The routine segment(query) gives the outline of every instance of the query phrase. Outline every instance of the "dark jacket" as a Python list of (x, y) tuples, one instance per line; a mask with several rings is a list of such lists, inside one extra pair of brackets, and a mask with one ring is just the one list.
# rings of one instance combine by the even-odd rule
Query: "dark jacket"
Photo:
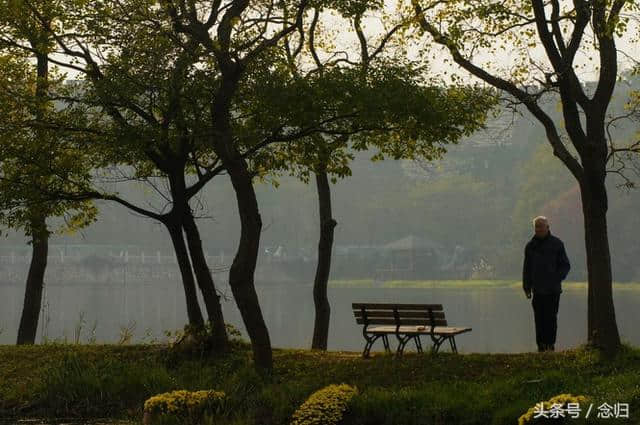
[(534, 293), (545, 294), (556, 294), (562, 292), (561, 285), (561, 281), (565, 279), (570, 269), (570, 264), (562, 241), (549, 232), (546, 237), (542, 238), (533, 237), (527, 244), (525, 248), (525, 256), (523, 270), (523, 289), (526, 291), (533, 290)]

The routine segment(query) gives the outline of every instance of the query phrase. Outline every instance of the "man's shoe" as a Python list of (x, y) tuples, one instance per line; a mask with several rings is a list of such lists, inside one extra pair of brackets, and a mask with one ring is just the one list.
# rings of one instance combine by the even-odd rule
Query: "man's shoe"
[(546, 346), (543, 344), (539, 345), (538, 346), (538, 352), (542, 352), (545, 351)]
[(549, 344), (551, 345), (547, 345), (547, 350), (550, 351), (555, 351), (555, 349), (554, 344)]

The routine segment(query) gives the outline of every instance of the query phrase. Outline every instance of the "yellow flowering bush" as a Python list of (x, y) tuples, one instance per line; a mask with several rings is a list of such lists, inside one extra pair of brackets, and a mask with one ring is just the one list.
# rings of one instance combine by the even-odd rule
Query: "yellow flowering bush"
[(225, 392), (210, 390), (193, 391), (181, 390), (177, 390), (170, 392), (156, 395), (146, 400), (144, 404), (144, 409), (145, 423), (150, 422), (152, 417), (156, 417), (164, 415), (169, 415), (189, 417), (197, 417), (201, 415), (207, 407), (213, 407), (220, 404), (225, 398)]
[[(547, 412), (555, 405), (560, 405), (563, 409), (567, 408), (568, 403), (584, 403), (588, 400), (587, 396), (567, 394), (560, 394), (551, 398), (547, 401), (543, 401), (542, 404), (543, 410)], [(532, 424), (542, 420), (550, 420), (547, 418), (535, 418), (536, 414), (540, 408), (540, 403), (537, 403), (536, 405), (528, 409), (529, 410), (518, 418), (518, 425)]]
[(347, 408), (349, 403), (353, 396), (357, 394), (357, 388), (344, 384), (339, 385), (330, 385), (319, 390), (312, 394), (297, 410), (293, 415), (291, 425), (335, 425), (341, 420), (343, 415)]

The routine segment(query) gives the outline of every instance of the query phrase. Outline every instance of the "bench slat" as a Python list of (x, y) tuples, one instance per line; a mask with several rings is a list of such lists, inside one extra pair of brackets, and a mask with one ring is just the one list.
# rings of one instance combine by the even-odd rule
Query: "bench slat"
[(407, 304), (385, 303), (352, 303), (353, 310), (359, 310), (363, 308), (368, 309), (391, 309), (396, 308), (399, 310), (428, 310), (439, 311), (443, 310), (442, 304)]
[[(447, 321), (443, 319), (437, 319), (431, 322), (429, 319), (422, 318), (422, 319), (417, 318), (415, 319), (400, 319), (400, 325), (427, 325), (431, 326), (432, 323), (436, 326), (447, 326)], [(396, 323), (395, 318), (375, 318), (367, 320), (367, 323), (371, 325), (395, 325)], [(364, 318), (356, 318), (357, 324), (365, 324)]]
[[(473, 329), (469, 327), (458, 327), (436, 326), (433, 331), (434, 334), (441, 335), (456, 335), (470, 331)], [(400, 326), (400, 334), (430, 334), (431, 327), (427, 327), (424, 329), (420, 329), (416, 326)], [(396, 333), (396, 326), (376, 326), (367, 329), (367, 333), (377, 333), (392, 334)]]
[[(365, 312), (367, 318), (380, 318), (395, 317), (395, 314), (393, 310), (370, 310), (366, 309)], [(429, 318), (430, 316), (428, 311), (416, 311), (398, 310), (398, 314), (400, 318)], [(433, 311), (432, 314), (435, 319), (443, 319), (445, 316), (444, 311)], [(354, 314), (356, 318), (362, 318), (362, 310), (354, 310)]]

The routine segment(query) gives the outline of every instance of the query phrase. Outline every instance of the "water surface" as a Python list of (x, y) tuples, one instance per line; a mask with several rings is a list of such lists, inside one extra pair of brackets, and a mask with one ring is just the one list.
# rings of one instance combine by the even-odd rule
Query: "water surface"
[[(450, 326), (471, 326), (474, 331), (459, 336), (457, 340), (459, 352), (522, 352), (535, 350), (535, 334), (531, 301), (526, 299), (521, 290), (513, 288), (329, 288), (331, 311), (329, 350), (361, 350), (363, 346), (361, 327), (356, 324), (351, 309), (351, 302), (387, 302), (442, 303)], [(133, 334), (132, 342), (163, 340), (165, 330), (181, 329), (186, 320), (186, 309), (181, 284), (158, 281), (153, 283), (124, 285), (98, 284), (49, 285), (46, 290), (38, 333), (38, 341), (49, 340), (116, 342), (129, 333)], [(258, 293), (273, 346), (293, 348), (309, 348), (312, 336), (314, 312), (311, 284), (258, 286)], [(563, 349), (583, 344), (586, 340), (587, 301), (586, 289), (565, 289), (560, 300), (557, 349)], [(24, 285), (0, 285), (0, 344), (13, 344), (15, 340), (24, 292)], [(631, 289), (618, 289), (613, 292), (617, 319), (622, 339), (635, 345), (640, 345), (640, 328), (633, 325), (640, 299), (640, 291)], [(225, 320), (245, 332), (240, 315), (232, 299), (228, 285), (219, 289), (227, 296), (223, 301)]]

